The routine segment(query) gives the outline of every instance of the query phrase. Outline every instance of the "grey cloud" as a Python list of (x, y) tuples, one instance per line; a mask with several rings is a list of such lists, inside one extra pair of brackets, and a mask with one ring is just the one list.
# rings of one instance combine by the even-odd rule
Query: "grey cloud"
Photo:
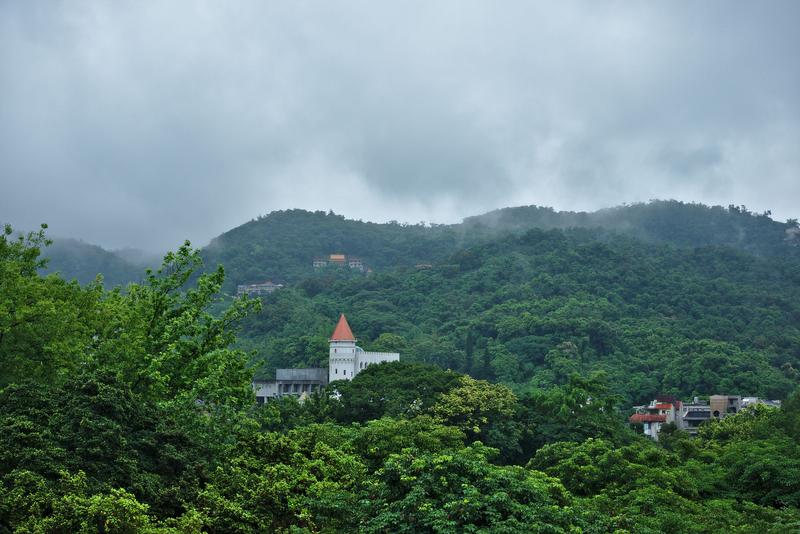
[(723, 153), (719, 146), (709, 145), (711, 146), (689, 147), (682, 147), (668, 146), (663, 148), (658, 155), (658, 161), (669, 171), (678, 177), (694, 175), (698, 173), (711, 171), (716, 167), (723, 163)]
[(47, 220), (55, 231), (113, 247), (166, 248), (188, 238), (200, 243), (261, 213), (284, 208), (329, 209), (363, 219), (447, 222), (500, 206), (536, 203), (563, 209), (590, 209), (656, 197), (748, 205), (783, 218), (799, 216), (792, 198), (800, 198), (800, 103), (800, 67), (796, 61), (800, 5), (791, 1), (756, 4), (720, 2), (621, 3), (576, 2), (536, 3), (424, 2), (383, 5), (348, 2), (309, 4), (186, 2), (116, 4), (88, 1), (63, 3), (4, 2), (0, 8), (0, 219), (27, 228)]

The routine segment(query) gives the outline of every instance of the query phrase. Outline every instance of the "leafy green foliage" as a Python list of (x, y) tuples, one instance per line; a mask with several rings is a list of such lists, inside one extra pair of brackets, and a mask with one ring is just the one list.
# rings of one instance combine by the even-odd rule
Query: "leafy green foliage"
[(370, 512), (374, 516), (365, 524), (364, 532), (384, 532), (389, 531), (401, 533), (424, 532), (566, 532), (577, 527), (576, 514), (570, 507), (570, 497), (558, 481), (541, 473), (516, 466), (502, 467), (492, 465), (488, 460), (493, 451), (480, 445), (474, 445), (463, 449), (442, 454), (417, 454), (409, 452), (392, 456), (376, 474), (377, 480), (370, 489)]
[(287, 531), (291, 527), (309, 530), (352, 531), (358, 519), (351, 512), (357, 504), (357, 496), (354, 491), (364, 474), (364, 466), (358, 457), (327, 445), (324, 441), (310, 440), (295, 432), (287, 435), (256, 433), (245, 434), (239, 437), (237, 444), (224, 459), (223, 464), (214, 474), (211, 483), (199, 496), (199, 508), (206, 526), (214, 532), (254, 532), (266, 528), (272, 531)]
[[(454, 229), (396, 226), (393, 245), (404, 244), (410, 262), (428, 248), (442, 260), (433, 270), (400, 269), (367, 277), (331, 272), (265, 298), (261, 314), (258, 301), (225, 299), (223, 269), (201, 273), (200, 255), (187, 244), (165, 258), (162, 268), (123, 290), (104, 291), (98, 283), (83, 288), (53, 275), (41, 276), (40, 250), (49, 242), (42, 231), (17, 238), (6, 228), (0, 246), (0, 532), (154, 533), (248, 532), (791, 532), (800, 530), (800, 393), (798, 381), (797, 271), (777, 256), (767, 261), (727, 249), (676, 250), (591, 231), (533, 231), (456, 251), (406, 239), (409, 234), (455, 240)], [(254, 405), (245, 348), (269, 350), (265, 373), (277, 365), (314, 365), (324, 361), (331, 319), (344, 308), (367, 349), (402, 351), (403, 361), (369, 367), (350, 382), (336, 382), (303, 402), (290, 398)], [(703, 427), (694, 439), (671, 427), (656, 444), (625, 427), (625, 403), (663, 389), (680, 395), (722, 389), (787, 397), (781, 409), (757, 406)], [(764, 217), (739, 214), (747, 228), (774, 229)], [(332, 217), (344, 232), (359, 227), (332, 215), (316, 215), (320, 225)], [(235, 349), (240, 324), (248, 333)], [(476, 227), (475, 241), (492, 233)]]
[(505, 386), (476, 380), (468, 376), (462, 376), (459, 380), (457, 385), (439, 397), (431, 411), (434, 416), (445, 424), (458, 428), (471, 437), (476, 437), (486, 432), (491, 422), (510, 418), (515, 412), (517, 400), (512, 391)]
[(6, 226), (0, 238), (0, 386), (25, 378), (57, 383), (63, 380), (86, 360), (86, 349), (91, 344), (93, 331), (98, 325), (97, 301), (100, 296), (100, 287), (90, 286), (83, 290), (77, 283), (68, 283), (55, 276), (40, 277), (36, 271), (46, 264), (39, 256), (41, 248), (49, 243), (44, 234), (44, 229), (15, 239), (11, 227)]
[(460, 379), (459, 375), (430, 365), (402, 362), (391, 362), (371, 366), (357, 375), (353, 380), (334, 382), (329, 386), (332, 392), (341, 396), (340, 401), (334, 412), (335, 419), (342, 422), (363, 422), (387, 416), (412, 416), (423, 413), (434, 405), (440, 394), (451, 389)]
[(485, 379), (500, 380), (518, 390), (564, 384), (573, 373), (605, 372), (613, 389), (627, 406), (664, 393), (684, 397), (728, 390), (770, 398), (784, 398), (800, 384), (800, 280), (788, 260), (758, 258), (728, 249), (673, 249), (583, 230), (532, 231), (461, 251), (430, 270), (398, 270), (359, 278), (335, 280), (311, 297), (292, 287), (280, 291), (264, 300), (264, 312), (247, 319), (241, 346), (256, 349), (265, 376), (278, 366), (291, 367), (310, 360), (300, 350), (297, 357), (286, 354), (300, 336), (326, 337), (339, 311), (344, 311), (365, 347), (386, 345), (387, 333), (394, 335), (392, 346), (402, 347), (403, 360), (430, 363)]
[(246, 368), (244, 353), (228, 349), (235, 338), (234, 325), (250, 312), (258, 309), (260, 300), (238, 299), (216, 317), (209, 312), (224, 279), (223, 268), (200, 276), (193, 287), (184, 289), (190, 278), (201, 265), (199, 254), (187, 242), (175, 253), (166, 254), (162, 267), (155, 273), (148, 270), (145, 283), (130, 285), (126, 293), (112, 292), (105, 302), (109, 317), (100, 336), (97, 352), (103, 355), (102, 366), (112, 369), (136, 390), (158, 399), (200, 399), (209, 403), (231, 403), (234, 399), (241, 404), (249, 402), (251, 392), (244, 386), (250, 374)]

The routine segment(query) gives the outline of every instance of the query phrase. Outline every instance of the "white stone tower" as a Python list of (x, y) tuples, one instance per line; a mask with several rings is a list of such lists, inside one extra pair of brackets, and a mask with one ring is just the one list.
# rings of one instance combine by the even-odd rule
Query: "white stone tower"
[(350, 380), (355, 374), (358, 348), (356, 346), (356, 340), (343, 313), (329, 341), (330, 345), (329, 362), (329, 382), (345, 379)]
[(356, 340), (343, 313), (329, 341), (330, 345), (329, 364), (329, 382), (337, 380), (352, 380), (357, 374), (371, 365), (387, 362), (399, 361), (400, 353), (370, 352), (365, 351), (356, 345)]

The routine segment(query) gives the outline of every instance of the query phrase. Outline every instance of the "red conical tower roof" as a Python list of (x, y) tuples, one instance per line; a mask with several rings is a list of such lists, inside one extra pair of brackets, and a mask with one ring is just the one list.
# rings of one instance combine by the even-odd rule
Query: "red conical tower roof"
[(341, 314), (340, 318), (336, 327), (329, 341), (356, 341), (347, 321), (344, 314)]

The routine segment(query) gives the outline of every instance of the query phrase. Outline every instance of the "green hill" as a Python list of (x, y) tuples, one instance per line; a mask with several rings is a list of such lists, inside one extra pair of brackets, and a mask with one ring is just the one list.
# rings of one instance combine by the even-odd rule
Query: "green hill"
[(130, 282), (140, 280), (144, 274), (145, 266), (141, 263), (135, 263), (127, 260), (114, 253), (97, 246), (79, 240), (66, 238), (56, 238), (51, 245), (44, 249), (43, 256), (49, 260), (47, 266), (42, 272), (47, 273), (58, 272), (66, 280), (76, 279), (80, 284), (84, 285), (94, 280), (98, 274), (102, 274), (106, 287), (125, 285)]
[(800, 258), (800, 237), (791, 232), (797, 222), (780, 223), (771, 219), (768, 214), (754, 214), (741, 207), (715, 207), (671, 201), (654, 201), (591, 212), (558, 212), (550, 208), (532, 206), (502, 209), (466, 219), (461, 223), (452, 225), (407, 225), (395, 223), (382, 224), (350, 220), (332, 213), (293, 210), (273, 212), (229, 231), (214, 239), (202, 253), (208, 266), (223, 264), (228, 274), (227, 288), (231, 289), (238, 283), (250, 283), (267, 279), (295, 283), (313, 274), (312, 259), (336, 252), (360, 257), (370, 267), (377, 271), (442, 261), (461, 248), (498, 239), (510, 233), (521, 233), (534, 228), (547, 229), (589, 228), (601, 230), (596, 239), (612, 234), (621, 234), (652, 243), (663, 243), (686, 248), (720, 245), (764, 256)]
[[(237, 284), (270, 280), (292, 284), (316, 275), (311, 263), (314, 257), (340, 253), (361, 258), (369, 268), (378, 271), (444, 261), (448, 256), (465, 247), (493, 241), (511, 233), (519, 234), (534, 228), (545, 229), (589, 228), (601, 231), (596, 239), (605, 239), (604, 235), (621, 234), (652, 243), (662, 243), (687, 248), (715, 245), (727, 246), (758, 255), (800, 258), (800, 238), (795, 220), (783, 223), (772, 220), (768, 214), (754, 214), (741, 207), (708, 206), (671, 201), (654, 201), (589, 212), (569, 212), (534, 206), (507, 208), (468, 218), (459, 224), (437, 225), (362, 222), (329, 212), (296, 210), (276, 211), (235, 228), (216, 237), (203, 250), (204, 262), (211, 268), (221, 263), (227, 270), (226, 291), (232, 291)], [(145, 267), (155, 265), (158, 261), (131, 250), (110, 251), (74, 239), (56, 239), (45, 255), (50, 258), (49, 272), (57, 271), (84, 284), (102, 272), (109, 286), (140, 280)]]
[(687, 203), (671, 200), (628, 205), (588, 212), (555, 211), (551, 208), (532, 206), (505, 208), (465, 219), (463, 225), (468, 231), (492, 235), (499, 231), (523, 231), (533, 228), (549, 229), (556, 228), (599, 228), (627, 235), (650, 242), (667, 243), (682, 247), (697, 247), (713, 245), (724, 245), (760, 255), (800, 257), (800, 239), (792, 229), (797, 229), (797, 220), (792, 220), (782, 223), (772, 220), (770, 212), (758, 214), (749, 211), (743, 206), (708, 206), (697, 203)]
[[(256, 300), (217, 300), (225, 274), (220, 270), (190, 278), (201, 264), (199, 252), (183, 245), (155, 272), (123, 293), (40, 274), (40, 251), (47, 241), (43, 230), (18, 239), (8, 225), (0, 235), (0, 532), (591, 532), (797, 532), (800, 519), (800, 390), (798, 386), (800, 271), (794, 258), (757, 256), (728, 247), (676, 248), (592, 229), (532, 230), (460, 248), (429, 269), (389, 268), (369, 276), (318, 275), (267, 296), (261, 314)], [(338, 311), (345, 311), (363, 346), (403, 352), (402, 361), (370, 366), (349, 381), (336, 381), (301, 402), (290, 396), (258, 405), (253, 394), (247, 353), (235, 349), (237, 326), (243, 326), (240, 344), (261, 350), (267, 365), (314, 364), (325, 357), (327, 336)], [(631, 400), (648, 400), (657, 392), (681, 394), (724, 392), (784, 398), (781, 408), (757, 405), (703, 424), (694, 438), (666, 423), (656, 443), (626, 423)], [(463, 370), (507, 384), (483, 381), (440, 367)]]
[(319, 211), (288, 210), (274, 212), (231, 230), (214, 239), (202, 252), (207, 266), (224, 265), (228, 274), (228, 288), (237, 283), (247, 283), (268, 279), (284, 282), (298, 282), (314, 273), (312, 261), (315, 257), (338, 253), (361, 258), (368, 267), (378, 271), (440, 260), (459, 246), (464, 240), (454, 228), (441, 225), (433, 227), (392, 223), (381, 224), (347, 219), (343, 216)]
[[(228, 274), (224, 289), (230, 294), (237, 284), (270, 279), (288, 286), (265, 300), (263, 312), (245, 322), (238, 344), (253, 351), (261, 375), (269, 376), (276, 367), (315, 365), (326, 359), (326, 337), (338, 312), (346, 312), (364, 345), (377, 349), (400, 350), (408, 360), (432, 363), (483, 378), (505, 382), (519, 389), (562, 383), (574, 372), (606, 371), (615, 389), (632, 404), (662, 392), (685, 396), (718, 392), (783, 398), (797, 384), (800, 365), (800, 258), (795, 220), (783, 224), (736, 207), (723, 208), (669, 201), (657, 201), (588, 213), (561, 212), (539, 207), (510, 208), (470, 218), (457, 225), (410, 225), (356, 221), (331, 213), (296, 210), (275, 212), (224, 233), (202, 251), (207, 268), (222, 264)], [(59, 239), (45, 254), (51, 257), (50, 268), (85, 283), (102, 271), (109, 286), (138, 279), (143, 270), (98, 247)], [(338, 252), (360, 257), (374, 272), (368, 275), (343, 269), (313, 270), (312, 258)], [(431, 269), (415, 268), (420, 263), (431, 264)]]
[(523, 388), (564, 383), (572, 372), (606, 371), (615, 389), (631, 403), (665, 392), (682, 396), (725, 393), (782, 398), (800, 382), (800, 271), (794, 259), (758, 257), (729, 247), (680, 248), (649, 243), (597, 230), (575, 229), (571, 230), (532, 230), (457, 251), (428, 270), (402, 267), (367, 277), (309, 279), (266, 298), (263, 312), (249, 319), (242, 332), (242, 345), (257, 351), (264, 375), (276, 367), (312, 365), (325, 358), (325, 339), (338, 312), (345, 312), (362, 343), (377, 350), (400, 350), (406, 360), (426, 362)]

